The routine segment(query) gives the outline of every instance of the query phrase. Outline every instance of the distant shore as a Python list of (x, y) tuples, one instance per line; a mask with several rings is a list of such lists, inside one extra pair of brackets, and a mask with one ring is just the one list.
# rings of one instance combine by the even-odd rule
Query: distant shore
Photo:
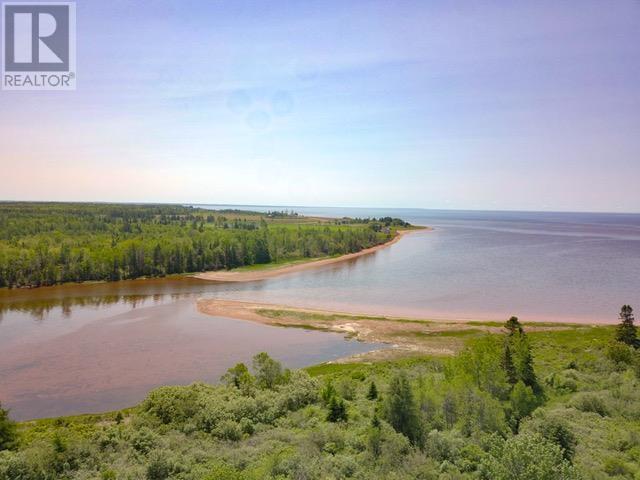
[(431, 230), (430, 226), (419, 229), (403, 230), (398, 230), (393, 238), (385, 243), (361, 250), (360, 251), (335, 257), (305, 261), (301, 263), (290, 264), (269, 268), (269, 264), (265, 264), (264, 269), (256, 270), (244, 270), (240, 269), (225, 271), (213, 271), (200, 273), (193, 275), (196, 278), (204, 280), (223, 282), (243, 282), (258, 281), (329, 265), (346, 261), (366, 255), (372, 254), (397, 242), (405, 235), (416, 230)]

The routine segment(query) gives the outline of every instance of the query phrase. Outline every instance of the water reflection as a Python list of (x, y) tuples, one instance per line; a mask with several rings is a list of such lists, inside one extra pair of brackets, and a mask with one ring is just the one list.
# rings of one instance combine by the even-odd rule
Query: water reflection
[[(246, 361), (258, 348), (276, 353), (294, 365), (317, 362), (370, 347), (346, 342), (339, 336), (282, 329), (205, 316), (195, 311), (195, 300), (201, 296), (367, 313), (444, 318), (503, 319), (514, 313), (526, 320), (617, 322), (616, 313), (622, 304), (640, 305), (640, 215), (572, 214), (541, 214), (510, 212), (477, 212), (373, 211), (338, 211), (338, 216), (402, 216), (413, 223), (436, 226), (435, 231), (412, 234), (389, 248), (346, 262), (260, 282), (227, 284), (182, 277), (0, 291), (0, 373), (3, 400), (23, 417), (104, 409), (136, 403), (153, 384), (186, 383), (196, 379), (215, 380), (220, 370), (237, 361)], [(325, 210), (306, 213), (326, 215)]]

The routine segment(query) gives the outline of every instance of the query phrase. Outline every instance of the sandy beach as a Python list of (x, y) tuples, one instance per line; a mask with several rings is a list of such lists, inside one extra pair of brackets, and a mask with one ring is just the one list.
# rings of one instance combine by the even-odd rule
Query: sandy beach
[[(346, 261), (366, 255), (368, 255), (390, 246), (397, 242), (405, 235), (418, 230), (398, 230), (396, 235), (388, 242), (353, 253), (342, 255), (337, 257), (327, 258), (270, 268), (267, 263), (264, 269), (256, 270), (243, 270), (215, 271), (205, 272), (194, 275), (195, 278), (206, 280), (222, 282), (246, 282), (263, 280), (280, 276), (299, 272)], [(429, 230), (432, 228), (426, 227), (419, 230)]]
[[(468, 339), (490, 333), (500, 333), (503, 329), (503, 322), (494, 321), (436, 320), (421, 318), (407, 318), (391, 316), (375, 316), (363, 314), (287, 306), (283, 305), (216, 299), (200, 299), (197, 304), (198, 310), (202, 313), (214, 316), (250, 321), (273, 326), (310, 329), (341, 333), (347, 337), (366, 342), (388, 344), (389, 348), (367, 353), (358, 356), (358, 360), (362, 360), (364, 355), (369, 360), (378, 360), (410, 355), (452, 355), (461, 350)], [(525, 329), (530, 332), (579, 328), (591, 328), (586, 325), (569, 324), (529, 323)]]

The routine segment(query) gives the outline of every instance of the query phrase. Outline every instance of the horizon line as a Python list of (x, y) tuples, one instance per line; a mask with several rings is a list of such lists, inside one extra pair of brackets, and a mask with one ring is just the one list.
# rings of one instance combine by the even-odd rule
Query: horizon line
[(293, 209), (300, 208), (357, 209), (404, 210), (414, 210), (460, 212), (485, 212), (508, 213), (549, 213), (572, 214), (598, 214), (621, 215), (640, 215), (640, 211), (633, 212), (629, 211), (609, 211), (603, 210), (599, 211), (589, 210), (543, 210), (509, 209), (455, 208), (418, 207), (364, 206), (350, 206), (342, 205), (338, 206), (320, 205), (295, 205), (273, 204), (259, 204), (208, 203), (178, 202), (134, 201), (114, 201), (92, 200), (16, 200), (0, 199), (0, 204), (13, 203), (26, 203), (41, 204), (45, 203), (54, 204), (93, 204), (116, 205), (175, 205), (199, 207), (206, 206), (233, 207), (254, 207), (269, 208), (284, 207)]

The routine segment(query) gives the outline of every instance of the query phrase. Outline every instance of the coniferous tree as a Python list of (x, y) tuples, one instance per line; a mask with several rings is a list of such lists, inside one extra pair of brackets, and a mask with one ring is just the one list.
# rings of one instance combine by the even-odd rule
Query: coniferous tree
[(9, 417), (8, 410), (2, 408), (0, 403), (0, 451), (13, 448), (16, 444), (17, 436), (17, 428), (16, 423), (12, 421)]
[(407, 376), (404, 372), (400, 372), (392, 378), (386, 399), (385, 410), (387, 420), (393, 427), (397, 431), (403, 434), (415, 445), (421, 442), (422, 431), (415, 401), (409, 380)]
[(514, 335), (516, 332), (520, 333), (524, 332), (521, 324), (516, 316), (512, 316), (509, 320), (506, 321), (505, 326), (505, 327), (508, 331), (510, 336)]
[(623, 305), (619, 315), (621, 322), (618, 326), (616, 332), (616, 340), (631, 346), (638, 347), (637, 329), (634, 322), (633, 308), (629, 305)]
[(338, 422), (347, 421), (347, 414), (345, 402), (341, 399), (336, 396), (338, 395), (333, 395), (329, 402), (328, 408), (327, 421), (335, 423)]
[(527, 386), (532, 388), (533, 392), (537, 395), (543, 392), (535, 373), (533, 357), (528, 339), (523, 331), (518, 336), (517, 349), (518, 347), (518, 359), (517, 370), (519, 379)]
[(372, 381), (369, 388), (367, 395), (367, 399), (370, 400), (374, 400), (378, 398), (378, 393), (376, 384)]
[(513, 357), (511, 352), (511, 348), (508, 341), (506, 341), (504, 347), (502, 364), (505, 374), (508, 383), (512, 385), (516, 384), (518, 380), (517, 373), (513, 360)]
[(382, 452), (382, 434), (381, 423), (377, 415), (374, 414), (368, 434), (367, 442), (368, 448), (372, 455), (376, 458), (380, 456)]

